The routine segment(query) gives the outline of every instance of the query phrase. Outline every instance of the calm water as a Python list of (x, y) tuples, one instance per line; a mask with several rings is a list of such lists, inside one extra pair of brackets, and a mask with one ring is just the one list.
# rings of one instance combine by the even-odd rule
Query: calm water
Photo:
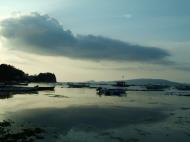
[(122, 142), (171, 142), (190, 142), (190, 97), (174, 96), (168, 96), (161, 92), (128, 92), (126, 96), (120, 97), (114, 97), (98, 96), (95, 89), (75, 89), (56, 87), (55, 92), (40, 92), (39, 94), (21, 95), (15, 95), (8, 99), (0, 99), (0, 119), (3, 120), (10, 119), (16, 122), (16, 125), (32, 126), (45, 128), (47, 132), (44, 140), (40, 141), (47, 142)]

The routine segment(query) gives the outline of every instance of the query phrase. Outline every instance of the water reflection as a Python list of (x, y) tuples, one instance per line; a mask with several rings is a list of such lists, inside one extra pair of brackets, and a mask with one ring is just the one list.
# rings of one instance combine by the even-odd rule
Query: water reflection
[(11, 113), (10, 117), (17, 121), (18, 122), (23, 122), (28, 121), (34, 123), (35, 125), (39, 125), (47, 127), (53, 127), (58, 129), (61, 131), (66, 133), (72, 129), (77, 130), (88, 131), (99, 131), (111, 129), (125, 126), (133, 124), (144, 124), (153, 123), (165, 120), (165, 119), (169, 116), (165, 114), (159, 109), (142, 108), (122, 107), (102, 107), (92, 106), (86, 107), (78, 106), (76, 107), (60, 108), (34, 109), (22, 111), (14, 113)]
[(121, 94), (117, 95), (119, 94), (115, 95), (116, 94), (110, 95), (109, 93), (109, 95), (97, 92), (96, 94), (100, 97), (105, 96), (110, 97), (108, 96), (117, 97), (127, 97), (127, 93), (123, 94)]
[(49, 97), (56, 98), (68, 98), (70, 97), (62, 95), (56, 94), (43, 94)]
[(26, 92), (28, 93), (24, 92), (15, 92), (3, 91), (5, 92), (0, 92), (0, 99), (8, 99), (13, 98), (14, 95), (18, 95), (19, 93), (19, 95), (24, 94), (22, 95), (34, 94), (38, 94), (38, 92), (36, 91)]
[(96, 89), (81, 89), (63, 88), (57, 87), (54, 92), (45, 91), (40, 92), (39, 95), (15, 95), (14, 98), (1, 101), (0, 106), (0, 115), (3, 120), (10, 119), (14, 120), (17, 124), (27, 124), (27, 126), (32, 127), (43, 128), (47, 130), (49, 138), (41, 141), (46, 142), (61, 142), (65, 141), (70, 142), (85, 142), (83, 141), (102, 142), (108, 141), (117, 142), (131, 141), (129, 142), (142, 141), (150, 142), (171, 141), (176, 142), (178, 141), (189, 142), (190, 107), (188, 98), (177, 96), (167, 96), (162, 92), (148, 92), (144, 91), (134, 92), (128, 91), (127, 97), (103, 96), (99, 97), (96, 93)]
[(8, 92), (0, 92), (0, 99), (8, 99), (13, 97), (14, 93)]

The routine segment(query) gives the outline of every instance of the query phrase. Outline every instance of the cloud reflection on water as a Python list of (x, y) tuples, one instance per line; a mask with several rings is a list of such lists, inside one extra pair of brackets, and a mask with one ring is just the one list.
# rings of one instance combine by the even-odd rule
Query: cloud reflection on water
[(18, 122), (31, 122), (35, 124), (35, 125), (39, 125), (47, 127), (53, 127), (65, 133), (69, 132), (72, 129), (76, 130), (80, 130), (89, 132), (90, 131), (98, 131), (112, 129), (129, 125), (133, 124), (137, 124), (152, 123), (164, 120), (168, 117), (162, 111), (158, 109), (143, 108), (121, 107), (100, 107), (92, 106), (88, 107), (78, 106), (79, 107), (57, 108), (34, 109), (29, 110), (25, 110), (13, 113), (11, 113), (9, 117), (17, 121)]

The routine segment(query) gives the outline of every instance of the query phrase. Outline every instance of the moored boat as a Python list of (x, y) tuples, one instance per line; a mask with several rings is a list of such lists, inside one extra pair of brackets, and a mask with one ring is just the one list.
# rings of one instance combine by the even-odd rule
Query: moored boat
[(33, 91), (37, 91), (37, 88), (35, 87), (22, 87), (18, 86), (20, 87), (16, 86), (1, 86), (0, 88), (0, 92), (24, 92)]
[(28, 93), (26, 92), (41, 91), (53, 91), (55, 87), (39, 87), (38, 85), (33, 87), (27, 87), (29, 86), (25, 87), (17, 86), (11, 86), (3, 85), (1, 86), (0, 87), (0, 92), (24, 92)]
[(43, 87), (35, 86), (38, 92), (39, 91), (54, 91), (55, 87)]
[(126, 95), (126, 89), (124, 88), (116, 88), (118, 87), (114, 88), (116, 87), (108, 88), (104, 88), (100, 87), (95, 90), (97, 90), (97, 94), (99, 95), (112, 96), (121, 96)]

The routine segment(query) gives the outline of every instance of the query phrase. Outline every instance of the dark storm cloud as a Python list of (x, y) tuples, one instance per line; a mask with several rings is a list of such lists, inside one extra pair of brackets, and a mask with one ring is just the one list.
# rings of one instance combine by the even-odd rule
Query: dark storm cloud
[(135, 45), (122, 41), (100, 36), (88, 35), (75, 35), (69, 30), (65, 30), (61, 24), (57, 20), (46, 15), (42, 15), (37, 13), (31, 13), (31, 14), (13, 18), (6, 19), (0, 22), (1, 29), (1, 33), (0, 33), (2, 37), (6, 38), (13, 48), (19, 50), (31, 52), (31, 51), (35, 53), (55, 56), (56, 55), (79, 59), (102, 60), (127, 61), (153, 62), (158, 63), (167, 63), (166, 57), (171, 56), (168, 52), (162, 49), (154, 47), (150, 47)]

